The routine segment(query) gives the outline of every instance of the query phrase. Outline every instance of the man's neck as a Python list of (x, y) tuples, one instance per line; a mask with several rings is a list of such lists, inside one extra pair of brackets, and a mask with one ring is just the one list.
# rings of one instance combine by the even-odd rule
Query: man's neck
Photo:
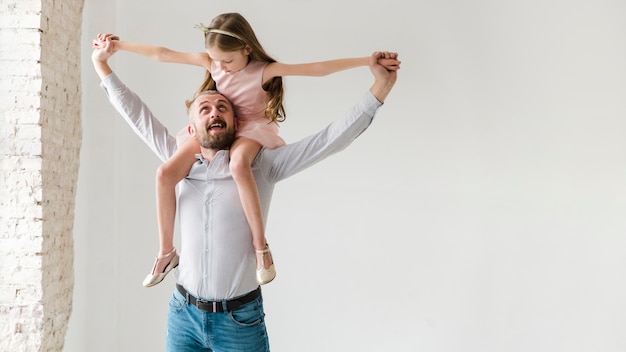
[(215, 156), (218, 152), (220, 150), (203, 148), (201, 149), (201, 153), (204, 159), (210, 162)]

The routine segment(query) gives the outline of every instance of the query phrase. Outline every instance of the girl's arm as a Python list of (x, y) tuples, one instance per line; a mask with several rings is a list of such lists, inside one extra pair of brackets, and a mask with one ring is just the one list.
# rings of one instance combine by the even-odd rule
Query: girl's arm
[(210, 58), (206, 52), (194, 53), (189, 53), (176, 51), (163, 47), (144, 44), (127, 42), (116, 40), (112, 41), (114, 50), (122, 50), (131, 52), (148, 57), (159, 62), (176, 63), (200, 66), (209, 70), (211, 62)]
[[(361, 66), (369, 66), (370, 56), (366, 57), (337, 59), (319, 62), (296, 64), (287, 64), (276, 62), (268, 64), (265, 69), (263, 75), (263, 82), (278, 76), (324, 76), (341, 71)], [(385, 52), (385, 56), (381, 57), (378, 62), (384, 67), (390, 70), (397, 69), (400, 63), (397, 59), (397, 54)]]

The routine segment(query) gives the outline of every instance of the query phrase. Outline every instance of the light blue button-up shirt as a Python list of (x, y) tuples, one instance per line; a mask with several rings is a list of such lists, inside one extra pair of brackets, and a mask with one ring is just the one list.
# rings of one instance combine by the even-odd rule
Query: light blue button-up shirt
[[(209, 162), (198, 155), (198, 160), (192, 167), (188, 176), (179, 184), (178, 205), (181, 236), (180, 263), (175, 272), (177, 282), (197, 297), (210, 300), (230, 299), (250, 292), (258, 286), (255, 276), (256, 262), (250, 229), (244, 214), (237, 188), (228, 166), (229, 150), (222, 150)], [(264, 219), (267, 219), (273, 190), (276, 183), (304, 169), (345, 148), (370, 125), (377, 110), (382, 104), (368, 91), (356, 105), (343, 117), (317, 133), (297, 142), (273, 149), (262, 148), (251, 166), (259, 190)], [(142, 101), (113, 73), (102, 80), (101, 85), (113, 106), (160, 159), (164, 161), (173, 155), (176, 149), (176, 141)]]

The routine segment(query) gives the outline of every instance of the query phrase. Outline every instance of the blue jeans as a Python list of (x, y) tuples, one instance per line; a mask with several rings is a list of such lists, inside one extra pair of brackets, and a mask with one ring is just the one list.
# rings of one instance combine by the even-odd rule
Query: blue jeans
[(253, 301), (242, 306), (235, 311), (214, 313), (202, 311), (193, 305), (187, 304), (186, 298), (175, 288), (169, 304), (169, 311), (167, 321), (166, 351), (171, 352), (195, 352), (199, 351), (228, 352), (269, 352), (269, 343), (265, 323), (262, 296)]

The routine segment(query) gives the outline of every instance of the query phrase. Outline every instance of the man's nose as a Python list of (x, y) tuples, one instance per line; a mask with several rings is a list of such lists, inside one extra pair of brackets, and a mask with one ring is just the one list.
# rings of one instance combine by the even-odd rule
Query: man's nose
[(219, 117), (220, 115), (219, 109), (217, 107), (213, 107), (210, 109), (209, 118), (212, 119)]

